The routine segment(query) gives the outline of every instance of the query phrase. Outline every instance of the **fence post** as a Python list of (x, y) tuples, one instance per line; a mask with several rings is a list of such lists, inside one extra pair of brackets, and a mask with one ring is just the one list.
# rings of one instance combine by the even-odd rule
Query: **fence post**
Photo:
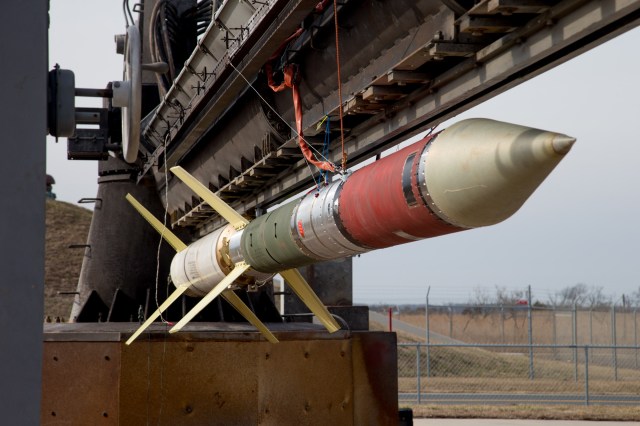
[(578, 379), (578, 358), (577, 335), (577, 303), (574, 303), (572, 314), (572, 345), (574, 345), (573, 355), (574, 361), (574, 379), (577, 383)]
[(417, 383), (417, 403), (421, 405), (421, 373), (420, 352), (420, 346), (419, 342), (416, 346), (417, 350), (416, 359)]
[(584, 348), (585, 354), (585, 405), (590, 405), (589, 396), (589, 346), (585, 344)]
[(529, 284), (528, 289), (528, 332), (529, 354), (529, 372), (530, 380), (534, 380), (534, 373), (533, 346), (532, 323), (532, 302), (531, 287)]
[(427, 377), (430, 377), (430, 334), (429, 311), (429, 297), (430, 287), (429, 285), (426, 297), (425, 313), (426, 319), (426, 357)]
[(552, 320), (553, 328), (553, 349), (554, 359), (557, 359), (557, 344), (558, 346), (557, 337), (557, 323), (556, 314), (557, 314), (556, 310), (556, 306), (554, 304), (552, 313), (553, 317), (553, 322)]
[(617, 356), (617, 347), (616, 349), (617, 344), (616, 327), (617, 327), (616, 322), (616, 315), (615, 304), (612, 305), (611, 316), (612, 342), (612, 349), (614, 376), (614, 380), (617, 381), (618, 379)]
[(453, 312), (451, 304), (448, 308), (449, 314), (449, 337), (453, 337), (453, 324), (452, 320)]
[(591, 307), (589, 311), (589, 345), (593, 345), (593, 332), (592, 321), (593, 311), (593, 307)]
[(638, 368), (638, 348), (637, 327), (637, 308), (635, 308), (633, 317), (634, 319), (634, 336), (635, 356), (635, 368)]
[(501, 316), (501, 332), (502, 342), (504, 345), (506, 341), (505, 336), (505, 326), (504, 321), (505, 323), (504, 310), (504, 306), (501, 302), (500, 306)]

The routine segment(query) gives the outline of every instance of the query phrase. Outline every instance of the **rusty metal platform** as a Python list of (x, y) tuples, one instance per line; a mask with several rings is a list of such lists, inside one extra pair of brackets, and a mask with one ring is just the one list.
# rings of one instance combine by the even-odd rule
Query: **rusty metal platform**
[(331, 335), (313, 323), (267, 324), (281, 342), (275, 345), (267, 342), (251, 327), (243, 324), (209, 323), (192, 324), (180, 333), (169, 335), (165, 324), (155, 324), (130, 347), (123, 343), (136, 329), (136, 323), (103, 323), (99, 324), (46, 324), (44, 331), (43, 391), (40, 422), (44, 425), (62, 424), (131, 425), (145, 424), (164, 425), (332, 425), (398, 424), (396, 335), (392, 333), (339, 331)]

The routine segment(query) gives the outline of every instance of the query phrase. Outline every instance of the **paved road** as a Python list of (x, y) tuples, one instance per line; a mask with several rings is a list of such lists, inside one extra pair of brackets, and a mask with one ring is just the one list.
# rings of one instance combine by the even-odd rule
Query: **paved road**
[[(416, 338), (425, 341), (426, 337), (426, 329), (424, 328), (418, 327), (400, 320), (393, 318), (392, 328), (396, 331), (401, 331), (412, 335)], [(431, 331), (430, 334), (431, 343), (453, 344), (462, 343), (461, 341), (453, 339), (447, 336)], [(388, 316), (380, 313), (369, 310), (369, 317), (370, 321), (378, 322), (388, 328)]]
[(496, 419), (414, 419), (414, 426), (615, 426), (628, 426), (639, 423), (632, 422), (597, 421), (570, 421), (548, 420), (518, 420)]

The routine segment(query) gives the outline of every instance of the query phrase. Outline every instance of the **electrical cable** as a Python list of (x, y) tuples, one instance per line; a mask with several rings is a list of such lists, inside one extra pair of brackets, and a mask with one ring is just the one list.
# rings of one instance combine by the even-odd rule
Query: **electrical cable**
[(313, 150), (323, 158), (326, 162), (330, 163), (334, 166), (336, 171), (342, 174), (345, 172), (342, 170), (327, 158), (323, 157), (321, 153), (305, 140), (303, 136), (299, 134), (297, 130), (293, 127), (275, 110), (271, 104), (264, 99), (264, 98), (248, 79), (235, 67), (231, 61), (228, 61), (230, 65), (247, 84), (257, 95), (268, 108), (283, 122), (290, 128), (294, 135), (300, 138), (306, 142), (312, 150)]
[(340, 60), (339, 37), (339, 31), (337, 9), (337, 0), (333, 0), (334, 8), (334, 19), (335, 31), (336, 53), (337, 76), (338, 84), (339, 108), (340, 130), (342, 153), (342, 169), (346, 170), (347, 157), (344, 146), (344, 136), (343, 113), (343, 105), (342, 88), (341, 75)]
[(126, 12), (128, 15), (132, 25), (136, 24), (132, 14), (129, 2), (129, 0), (124, 0), (124, 4)]
[(124, 18), (125, 18), (126, 28), (127, 28), (131, 25), (127, 14), (127, 0), (123, 0), (123, 5), (122, 3)]

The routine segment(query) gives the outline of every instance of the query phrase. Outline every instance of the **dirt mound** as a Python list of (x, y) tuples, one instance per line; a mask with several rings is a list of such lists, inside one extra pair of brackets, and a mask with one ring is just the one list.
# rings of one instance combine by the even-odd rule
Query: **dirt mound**
[(72, 245), (82, 245), (86, 243), (92, 215), (91, 211), (69, 203), (47, 199), (46, 204), (46, 234), (45, 257), (45, 287), (44, 316), (53, 318), (60, 317), (66, 320), (69, 316), (74, 298), (74, 295), (59, 295), (58, 292), (75, 292), (83, 258), (89, 249), (81, 248), (68, 248)]

